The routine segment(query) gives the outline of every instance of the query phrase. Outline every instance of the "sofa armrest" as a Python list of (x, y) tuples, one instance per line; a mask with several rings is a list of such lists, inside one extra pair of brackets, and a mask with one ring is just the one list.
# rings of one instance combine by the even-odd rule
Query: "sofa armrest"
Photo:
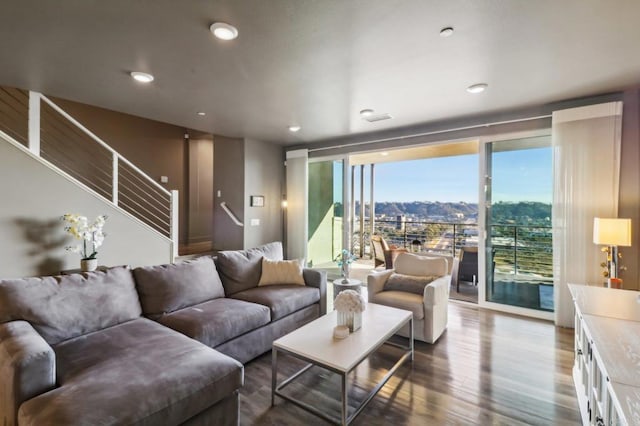
[(433, 306), (448, 302), (449, 293), (451, 278), (448, 274), (444, 276), (440, 277), (425, 286), (423, 298), (425, 308), (429, 308)]
[(327, 311), (327, 296), (326, 292), (327, 284), (327, 275), (325, 271), (321, 271), (313, 269), (305, 268), (303, 271), (303, 277), (306, 285), (312, 287), (318, 288), (320, 291), (320, 316), (325, 315)]
[(17, 411), (23, 402), (56, 387), (55, 353), (49, 345), (35, 330), (27, 321), (13, 321), (0, 325), (0, 378), (0, 422), (4, 425), (17, 425)]
[(382, 291), (386, 282), (391, 274), (395, 271), (391, 269), (386, 270), (373, 272), (367, 276), (368, 300), (369, 302), (373, 302), (374, 295)]

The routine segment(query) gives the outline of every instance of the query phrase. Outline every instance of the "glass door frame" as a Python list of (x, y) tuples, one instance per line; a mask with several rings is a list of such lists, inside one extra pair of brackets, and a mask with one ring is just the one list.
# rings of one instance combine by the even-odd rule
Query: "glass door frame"
[(494, 142), (551, 135), (551, 128), (510, 133), (488, 136), (479, 137), (479, 156), (478, 221), (479, 236), (478, 265), (478, 306), (483, 308), (552, 321), (554, 320), (554, 312), (550, 312), (503, 304), (487, 301), (486, 283), (487, 283), (487, 216), (487, 193), (490, 189), (489, 167), (491, 163), (490, 152), (490, 144)]
[(342, 237), (342, 248), (347, 247), (351, 251), (351, 230), (352, 224), (350, 219), (351, 217), (351, 202), (350, 198), (351, 190), (350, 164), (349, 163), (350, 156), (348, 153), (335, 155), (312, 157), (308, 157), (307, 162), (311, 163), (331, 161), (342, 161), (342, 192), (343, 214)]

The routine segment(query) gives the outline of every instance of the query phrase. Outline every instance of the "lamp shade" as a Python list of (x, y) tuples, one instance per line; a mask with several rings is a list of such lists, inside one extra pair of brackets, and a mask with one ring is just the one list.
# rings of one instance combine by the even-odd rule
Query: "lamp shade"
[(601, 218), (595, 217), (594, 222), (593, 242), (597, 244), (615, 246), (631, 246), (631, 219), (615, 218)]

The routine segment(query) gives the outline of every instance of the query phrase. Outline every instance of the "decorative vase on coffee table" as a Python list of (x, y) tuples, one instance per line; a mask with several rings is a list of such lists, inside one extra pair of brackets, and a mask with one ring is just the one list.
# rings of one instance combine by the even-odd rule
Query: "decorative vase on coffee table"
[(87, 272), (94, 271), (97, 269), (98, 261), (97, 259), (82, 259), (81, 262), (81, 271), (83, 272)]
[(362, 312), (342, 312), (338, 311), (337, 316), (337, 325), (343, 325), (348, 327), (350, 332), (357, 331), (361, 327), (362, 323)]

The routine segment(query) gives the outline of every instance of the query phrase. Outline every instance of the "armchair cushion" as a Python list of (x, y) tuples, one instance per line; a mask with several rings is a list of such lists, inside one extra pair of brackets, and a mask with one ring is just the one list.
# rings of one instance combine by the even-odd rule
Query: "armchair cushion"
[(401, 253), (397, 258), (394, 265), (396, 274), (397, 273), (416, 276), (443, 276), (448, 274), (448, 263), (446, 258), (442, 257), (430, 257), (406, 253)]
[(424, 318), (424, 313), (423, 296), (418, 294), (399, 291), (383, 291), (374, 295), (372, 302), (383, 305), (411, 311), (413, 315), (414, 320), (420, 320)]
[(388, 278), (384, 286), (384, 291), (399, 291), (412, 293), (420, 295), (423, 295), (426, 286), (437, 278), (437, 276), (416, 276), (397, 273), (393, 272)]

